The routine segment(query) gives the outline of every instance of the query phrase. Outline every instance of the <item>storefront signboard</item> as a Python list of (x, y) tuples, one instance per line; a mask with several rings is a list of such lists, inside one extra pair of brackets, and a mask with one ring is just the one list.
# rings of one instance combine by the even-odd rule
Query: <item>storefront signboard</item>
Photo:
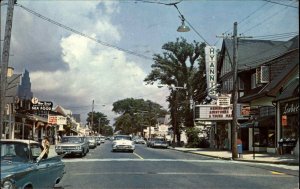
[(195, 114), (195, 119), (200, 120), (208, 120), (212, 121), (221, 120), (232, 120), (232, 106), (226, 106), (208, 105), (197, 105), (199, 106), (194, 107), (199, 109), (199, 111), (196, 111), (200, 114), (196, 115)]
[(49, 115), (48, 118), (48, 122), (49, 124), (58, 125), (66, 125), (67, 123), (67, 118), (62, 116), (53, 116)]
[(217, 91), (212, 88), (216, 87), (217, 81), (217, 54), (216, 47), (214, 46), (206, 46), (205, 48), (205, 52), (206, 70), (206, 76), (207, 80), (208, 94), (211, 95), (215, 96)]

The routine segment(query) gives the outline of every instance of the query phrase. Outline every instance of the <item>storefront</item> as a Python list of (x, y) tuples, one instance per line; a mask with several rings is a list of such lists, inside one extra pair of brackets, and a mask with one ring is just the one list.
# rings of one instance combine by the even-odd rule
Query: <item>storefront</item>
[(277, 138), (278, 144), (277, 144), (280, 154), (289, 153), (294, 153), (295, 147), (299, 139), (299, 78), (292, 80), (289, 85), (287, 85), (280, 95), (276, 98), (274, 102), (276, 102), (277, 106), (277, 133), (278, 131)]

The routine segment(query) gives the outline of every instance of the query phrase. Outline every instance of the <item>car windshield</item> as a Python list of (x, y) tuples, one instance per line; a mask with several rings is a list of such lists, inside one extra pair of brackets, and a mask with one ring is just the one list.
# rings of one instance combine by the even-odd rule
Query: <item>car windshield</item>
[(29, 155), (30, 153), (27, 144), (21, 143), (14, 142), (10, 143), (1, 143), (1, 161), (3, 160), (7, 160), (15, 162), (25, 162), (29, 160)]
[(61, 142), (64, 143), (79, 143), (83, 142), (83, 138), (79, 137), (63, 137)]
[(117, 140), (123, 140), (121, 139), (127, 140), (131, 140), (131, 137), (129, 136), (115, 136), (114, 139)]

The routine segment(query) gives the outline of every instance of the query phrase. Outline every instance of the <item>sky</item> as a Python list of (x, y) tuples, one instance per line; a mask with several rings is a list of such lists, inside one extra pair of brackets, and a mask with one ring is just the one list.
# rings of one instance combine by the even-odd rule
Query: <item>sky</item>
[[(184, 37), (188, 42), (197, 41), (221, 48), (222, 38), (216, 36), (224, 35), (231, 36), (234, 22), (238, 22), (238, 34), (256, 39), (286, 41), (299, 33), (298, 0), (203, 0), (101, 0), (18, 0), (14, 10), (9, 65), (15, 69), (15, 73), (23, 73), (25, 69), (30, 73), (32, 93), (41, 101), (50, 101), (72, 111), (73, 114), (81, 114), (81, 118), (84, 123), (89, 111), (101, 112), (107, 115), (112, 125), (117, 115), (112, 112), (112, 103), (127, 98), (150, 100), (161, 105), (167, 110), (168, 105), (166, 101), (169, 91), (165, 88), (159, 88), (155, 85), (146, 85), (143, 81), (151, 71), (152, 60), (153, 54), (161, 54), (163, 44), (176, 41), (177, 38)], [(5, 0), (1, 2), (1, 49), (3, 46), (4, 31), (7, 5)], [(191, 32), (176, 32), (181, 23), (180, 14), (186, 19), (186, 25), (190, 26)], [(173, 5), (166, 5), (175, 2), (178, 9)], [(35, 14), (29, 13), (33, 10)]]

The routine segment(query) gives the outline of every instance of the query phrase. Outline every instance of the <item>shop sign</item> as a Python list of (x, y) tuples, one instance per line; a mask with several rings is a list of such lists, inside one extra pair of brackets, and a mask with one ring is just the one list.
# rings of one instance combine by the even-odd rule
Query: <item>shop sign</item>
[(231, 94), (227, 94), (229, 95), (220, 95), (217, 100), (217, 105), (220, 106), (230, 106), (230, 104)]
[(209, 90), (208, 89), (208, 94), (213, 96), (216, 95), (216, 90), (213, 90), (217, 83), (217, 54), (216, 47), (214, 46), (206, 46), (205, 49), (205, 56), (206, 66), (206, 70), (207, 86)]
[(232, 106), (225, 106), (207, 105), (199, 105), (199, 106), (194, 107), (199, 109), (199, 115), (194, 116), (198, 118), (198, 120), (209, 120), (213, 121), (218, 120), (232, 120)]
[(31, 110), (42, 111), (51, 111), (53, 106), (53, 103), (49, 101), (38, 101), (37, 103), (36, 101), (34, 105), (32, 102), (31, 106)]
[(67, 123), (67, 118), (62, 116), (50, 116), (49, 114), (48, 118), (48, 122), (49, 124), (62, 125), (66, 125)]
[(244, 116), (250, 116), (250, 110), (251, 112), (250, 107), (251, 106), (242, 106), (241, 111), (241, 115)]
[(292, 114), (293, 113), (298, 113), (299, 111), (299, 102), (297, 101), (291, 101), (293, 102), (289, 102), (282, 104), (282, 115)]

